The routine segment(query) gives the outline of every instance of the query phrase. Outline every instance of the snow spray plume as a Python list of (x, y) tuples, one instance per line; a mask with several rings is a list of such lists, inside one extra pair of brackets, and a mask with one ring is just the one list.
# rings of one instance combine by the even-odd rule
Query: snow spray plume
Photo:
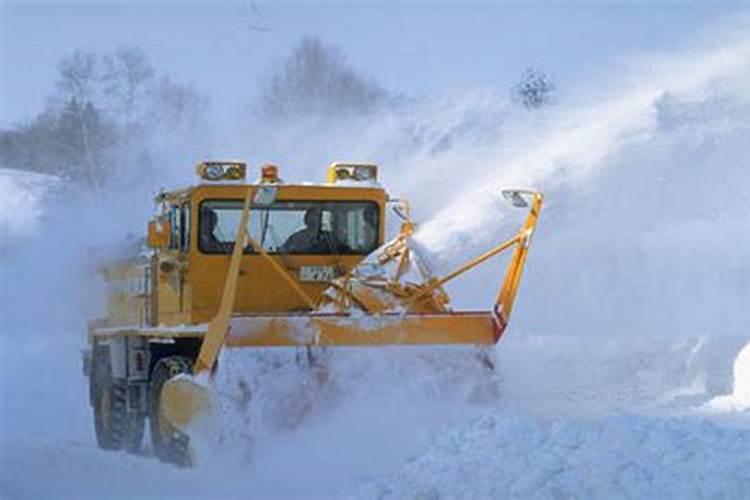
[[(672, 54), (657, 61), (658, 70), (623, 78), (629, 82), (620, 88), (614, 89), (611, 95), (583, 108), (554, 110), (545, 116), (547, 124), (522, 122), (513, 135), (483, 148), (476, 148), (473, 154), (465, 148), (456, 148), (438, 163), (467, 163), (466, 158), (481, 158), (481, 188), (460, 196), (424, 225), (417, 237), (436, 254), (436, 260), (449, 260), (453, 253), (484, 242), (497, 194), (503, 187), (516, 184), (531, 185), (550, 190), (594, 177), (598, 172), (616, 163), (617, 156), (625, 147), (646, 143), (664, 130), (667, 118), (658, 112), (673, 101), (685, 101), (691, 104), (712, 105), (717, 92), (744, 92), (737, 84), (747, 79), (750, 59), (750, 37), (741, 36), (720, 47), (683, 54)], [(632, 71), (641, 71), (643, 65), (633, 65)], [(730, 84), (730, 89), (722, 88), (722, 84)]]
[[(513, 328), (551, 333), (646, 332), (700, 333), (713, 326), (715, 317), (722, 315), (726, 329), (736, 334), (750, 322), (747, 309), (740, 304), (749, 297), (743, 283), (748, 275), (738, 251), (749, 232), (742, 230), (750, 174), (737, 160), (747, 155), (748, 75), (750, 44), (745, 31), (723, 28), (726, 35), (698, 48), (631, 61), (607, 92), (596, 86), (580, 88), (583, 104), (559, 104), (530, 113), (511, 104), (502, 92), (482, 90), (402, 101), (366, 116), (337, 121), (318, 116), (297, 120), (287, 126), (251, 131), (252, 158), (277, 160), (288, 179), (320, 179), (325, 165), (335, 159), (370, 160), (382, 164), (381, 179), (392, 195), (410, 197), (418, 221), (423, 222), (416, 238), (438, 274), (448, 271), (465, 258), (478, 253), (511, 232), (514, 222), (499, 194), (502, 188), (532, 186), (546, 193), (548, 202), (529, 261)], [(502, 275), (503, 262), (490, 262), (484, 272), (469, 274), (449, 290), (456, 306), (488, 307)], [(709, 233), (732, 234), (732, 239), (707, 238)]]

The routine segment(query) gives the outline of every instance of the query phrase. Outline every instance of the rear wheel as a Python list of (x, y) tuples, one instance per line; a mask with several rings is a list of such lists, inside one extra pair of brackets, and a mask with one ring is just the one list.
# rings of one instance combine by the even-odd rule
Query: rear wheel
[(144, 416), (136, 412), (128, 412), (127, 403), (127, 383), (113, 379), (109, 355), (109, 351), (100, 348), (96, 353), (91, 381), (91, 395), (94, 412), (95, 431), (98, 445), (103, 449), (116, 450), (126, 449), (133, 452), (139, 449), (143, 437), (145, 420)]
[(188, 467), (193, 464), (189, 446), (189, 437), (171, 424), (164, 415), (161, 405), (161, 394), (164, 383), (173, 377), (180, 374), (190, 374), (192, 365), (189, 359), (181, 356), (169, 356), (159, 360), (155, 365), (152, 372), (150, 390), (150, 407), (149, 412), (151, 440), (154, 450), (158, 458), (163, 461), (175, 464), (181, 467)]

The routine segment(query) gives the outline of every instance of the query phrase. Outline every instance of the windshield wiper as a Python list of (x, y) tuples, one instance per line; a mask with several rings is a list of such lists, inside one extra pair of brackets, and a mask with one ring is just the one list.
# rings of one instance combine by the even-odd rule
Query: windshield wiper
[(260, 247), (265, 248), (264, 244), (268, 229), (269, 226), (270, 210), (265, 208), (261, 214), (261, 232)]

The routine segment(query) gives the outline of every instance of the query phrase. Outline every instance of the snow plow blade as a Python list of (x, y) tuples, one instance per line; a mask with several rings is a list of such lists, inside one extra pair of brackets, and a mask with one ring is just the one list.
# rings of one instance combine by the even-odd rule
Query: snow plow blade
[(226, 340), (226, 347), (315, 346), (333, 346), (416, 345), (466, 344), (489, 345), (498, 341), (504, 326), (502, 320), (489, 312), (452, 312), (448, 313), (434, 313), (408, 314), (390, 313), (369, 317), (330, 314), (318, 315), (241, 316), (232, 319), (230, 332)]
[[(503, 193), (515, 206), (530, 207), (526, 220), (516, 235), (442, 277), (434, 276), (412, 243), (413, 223), (407, 218), (398, 237), (369, 256), (347, 275), (332, 281), (316, 307), (299, 287), (294, 288), (313, 310), (302, 313), (249, 314), (231, 315), (241, 254), (237, 245), (232, 256), (219, 311), (209, 325), (191, 376), (183, 374), (168, 380), (163, 387), (162, 402), (165, 417), (177, 428), (187, 432), (190, 426), (212, 410), (210, 379), (216, 367), (221, 349), (272, 347), (327, 347), (405, 345), (491, 345), (497, 343), (505, 330), (516, 296), (531, 240), (541, 208), (543, 197), (537, 192), (515, 190)], [(476, 312), (450, 310), (448, 296), (443, 287), (446, 283), (507, 249), (513, 249), (506, 273), (492, 310)], [(246, 241), (273, 266), (275, 262), (246, 233), (249, 199), (248, 193), (236, 241)], [(289, 276), (279, 269), (279, 279), (290, 281)], [(532, 198), (530, 205), (522, 195)]]

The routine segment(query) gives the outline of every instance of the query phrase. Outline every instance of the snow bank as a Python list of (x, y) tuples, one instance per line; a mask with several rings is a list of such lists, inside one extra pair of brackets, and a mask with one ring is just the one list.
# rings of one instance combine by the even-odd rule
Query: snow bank
[[(750, 411), (750, 341), (739, 353), (734, 361), (733, 372), (733, 390), (731, 394), (716, 397), (709, 402), (706, 406), (708, 410), (729, 411)], [(750, 421), (750, 414), (747, 419)]]
[[(716, 335), (692, 338), (665, 334), (657, 338), (640, 335), (628, 337), (510, 336), (498, 346), (494, 358), (498, 365), (499, 400), (469, 423), (447, 426), (431, 432), (432, 442), (420, 451), (411, 455), (397, 472), (385, 474), (342, 495), (347, 498), (741, 498), (747, 494), (747, 472), (750, 461), (750, 415), (716, 419), (701, 410), (704, 403), (734, 387), (735, 395), (747, 380), (747, 338)], [(723, 411), (741, 410), (734, 406)]]
[(734, 368), (734, 390), (733, 394), (736, 402), (746, 410), (750, 409), (750, 341), (740, 353), (735, 361)]
[(466, 425), (437, 434), (433, 443), (424, 453), (408, 460), (401, 471), (366, 485), (346, 496), (350, 498), (624, 498), (741, 498), (747, 496), (747, 480), (750, 467), (750, 432), (720, 428), (708, 421), (697, 419), (658, 419), (632, 415), (626, 415), (589, 422), (561, 420), (547, 421), (494, 411)]
[(524, 414), (551, 418), (560, 416), (583, 418), (600, 417), (620, 413), (662, 415), (693, 411), (711, 398), (731, 392), (733, 382), (732, 366), (747, 337), (722, 335), (695, 337), (664, 333), (660, 336), (634, 335), (630, 337), (606, 336), (583, 338), (566, 335), (509, 335), (497, 348), (496, 359), (502, 381), (502, 403)]

